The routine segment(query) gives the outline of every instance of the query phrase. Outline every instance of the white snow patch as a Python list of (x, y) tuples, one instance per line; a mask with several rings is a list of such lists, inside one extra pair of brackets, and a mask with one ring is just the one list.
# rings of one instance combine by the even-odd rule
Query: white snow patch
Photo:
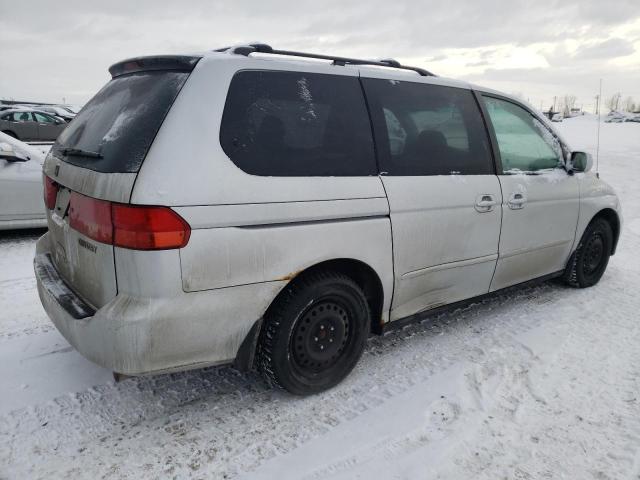
[(303, 77), (297, 81), (297, 83), (299, 87), (299, 95), (301, 99), (308, 103), (312, 102), (313, 99), (311, 93), (309, 89), (308, 84), (306, 77)]
[(113, 123), (109, 129), (102, 138), (102, 142), (110, 142), (116, 140), (128, 127), (131, 121), (141, 114), (142, 109), (147, 108), (143, 105), (141, 105), (133, 110), (129, 110), (121, 112), (118, 114)]

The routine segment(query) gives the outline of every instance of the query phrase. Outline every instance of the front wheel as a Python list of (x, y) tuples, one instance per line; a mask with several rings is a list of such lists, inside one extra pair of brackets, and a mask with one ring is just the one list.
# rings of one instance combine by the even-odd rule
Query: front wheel
[(564, 274), (564, 279), (569, 285), (579, 288), (585, 288), (595, 285), (600, 280), (606, 269), (611, 254), (613, 242), (613, 233), (610, 224), (602, 218), (598, 218), (591, 222), (585, 231), (576, 251), (570, 259)]
[(305, 395), (319, 392), (335, 386), (351, 372), (363, 352), (368, 332), (370, 314), (365, 296), (361, 289), (351, 278), (336, 272), (324, 271), (301, 276), (285, 289), (266, 315), (258, 353), (258, 367), (270, 383), (274, 383), (294, 394)]

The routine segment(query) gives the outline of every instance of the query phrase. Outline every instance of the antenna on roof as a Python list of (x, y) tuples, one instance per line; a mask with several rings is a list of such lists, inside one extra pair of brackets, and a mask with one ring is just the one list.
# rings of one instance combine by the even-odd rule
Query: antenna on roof
[(600, 105), (602, 94), (602, 79), (600, 79), (599, 86), (599, 93), (597, 103), (598, 118), (597, 119), (597, 136), (596, 159), (596, 175), (599, 179), (599, 155), (600, 133), (600, 123), (601, 116)]

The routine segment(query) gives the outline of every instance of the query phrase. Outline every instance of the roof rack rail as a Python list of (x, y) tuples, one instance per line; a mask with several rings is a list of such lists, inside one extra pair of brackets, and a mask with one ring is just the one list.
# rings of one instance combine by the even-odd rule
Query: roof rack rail
[(213, 51), (220, 52), (230, 51), (231, 53), (248, 56), (252, 53), (261, 53), (317, 59), (324, 60), (331, 60), (334, 65), (371, 65), (395, 68), (417, 72), (420, 76), (437, 76), (429, 71), (421, 68), (402, 65), (396, 60), (392, 59), (370, 60), (359, 59), (326, 55), (284, 50), (277, 50), (266, 44), (258, 43), (245, 45), (220, 48)]

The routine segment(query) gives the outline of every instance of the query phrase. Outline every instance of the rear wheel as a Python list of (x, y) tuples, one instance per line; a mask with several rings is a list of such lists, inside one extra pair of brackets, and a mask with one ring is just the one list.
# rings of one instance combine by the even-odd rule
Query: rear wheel
[(596, 285), (606, 270), (612, 249), (613, 241), (613, 233), (610, 224), (601, 217), (592, 221), (585, 231), (578, 247), (570, 259), (564, 274), (564, 280), (570, 285), (579, 288), (584, 288)]
[(292, 283), (275, 302), (266, 316), (258, 353), (258, 367), (267, 379), (294, 394), (303, 395), (319, 392), (334, 386), (349, 374), (361, 356), (367, 337), (370, 313), (365, 295), (357, 284), (347, 276), (329, 271), (304, 275)]

